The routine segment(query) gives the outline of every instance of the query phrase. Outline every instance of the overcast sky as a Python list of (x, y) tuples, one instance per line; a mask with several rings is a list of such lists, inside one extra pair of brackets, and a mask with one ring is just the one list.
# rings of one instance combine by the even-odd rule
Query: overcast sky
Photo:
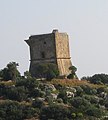
[(19, 67), (20, 72), (22, 73), (27, 70), (28, 70), (29, 66), (29, 48), (27, 44), (23, 41), (26, 39), (31, 35), (44, 33), (48, 33), (52, 32), (53, 29), (58, 29), (60, 33), (61, 32), (67, 32), (69, 36), (70, 40), (69, 39), (70, 45), (70, 51), (73, 65), (75, 65), (78, 69), (77, 73), (80, 78), (84, 76), (89, 76), (93, 75), (97, 73), (108, 73), (108, 17), (108, 0), (0, 0), (0, 69), (4, 68), (7, 64), (8, 63), (13, 61), (18, 62), (20, 66)]

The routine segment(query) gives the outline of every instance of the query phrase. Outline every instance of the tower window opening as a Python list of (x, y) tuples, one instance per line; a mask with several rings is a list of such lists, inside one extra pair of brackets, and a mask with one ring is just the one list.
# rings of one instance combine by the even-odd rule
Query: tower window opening
[(41, 52), (41, 57), (44, 58), (45, 58), (45, 52)]
[(46, 44), (46, 42), (43, 43)]

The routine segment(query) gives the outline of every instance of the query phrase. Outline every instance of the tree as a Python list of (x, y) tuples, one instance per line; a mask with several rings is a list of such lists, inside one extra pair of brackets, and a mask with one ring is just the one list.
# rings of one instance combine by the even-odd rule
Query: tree
[(1, 71), (2, 75), (1, 78), (2, 76), (3, 80), (16, 80), (18, 76), (19, 78), (20, 74), (17, 68), (19, 66), (18, 63), (14, 62), (9, 62), (11, 63), (7, 64), (6, 68), (5, 68)]
[(91, 82), (91, 83), (98, 84), (108, 84), (108, 75), (106, 74), (96, 74), (91, 77), (84, 77), (81, 79), (85, 79)]
[(71, 66), (70, 68), (69, 66), (69, 70), (71, 70), (71, 72), (67, 77), (67, 78), (72, 79), (78, 79), (78, 78), (76, 74), (77, 68), (75, 66)]
[(27, 78), (31, 78), (31, 75), (29, 71), (25, 71), (24, 73), (24, 77)]
[(2, 69), (1, 71), (0, 69), (0, 79), (2, 79), (3, 73)]
[(59, 72), (56, 64), (50, 63), (46, 63), (48, 64), (36, 64), (36, 66), (34, 66), (34, 68), (35, 72), (33, 76), (37, 78), (47, 78), (45, 79), (50, 80), (58, 76), (59, 74)]

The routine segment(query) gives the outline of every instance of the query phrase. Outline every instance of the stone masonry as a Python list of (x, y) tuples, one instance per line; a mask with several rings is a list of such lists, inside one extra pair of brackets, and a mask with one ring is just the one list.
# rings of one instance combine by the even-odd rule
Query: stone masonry
[(25, 40), (28, 45), (29, 45), (30, 49), (30, 68), (29, 70), (33, 77), (35, 75), (35, 71), (34, 67), (35, 69), (36, 64), (41, 63), (53, 63), (57, 65), (60, 75), (61, 76), (65, 75), (67, 76), (70, 72), (69, 67), (72, 66), (70, 58), (69, 47), (69, 39), (67, 33), (59, 33), (58, 30), (53, 30), (53, 32), (48, 34), (34, 35), (30, 36), (28, 40)]

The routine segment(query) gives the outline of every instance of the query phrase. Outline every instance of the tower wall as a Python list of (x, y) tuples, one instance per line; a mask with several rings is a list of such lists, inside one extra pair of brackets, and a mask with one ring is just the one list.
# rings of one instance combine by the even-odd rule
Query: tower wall
[(29, 70), (33, 77), (34, 75), (35, 77), (35, 66), (39, 63), (55, 63), (56, 65), (56, 57), (55, 42), (55, 37), (54, 32), (52, 35), (52, 33), (50, 34), (46, 34), (38, 35), (30, 36), (28, 40), (24, 40), (26, 41), (30, 48), (30, 66)]
[(72, 66), (71, 60), (70, 59), (69, 44), (69, 38), (67, 34), (68, 33), (63, 33), (55, 32), (55, 36), (56, 50), (57, 63), (60, 73), (60, 75), (68, 75), (70, 72), (69, 67)]
[(33, 60), (38, 61), (42, 61), (42, 59), (44, 63), (44, 60), (49, 60), (50, 62), (50, 59), (54, 59), (56, 57), (55, 44), (54, 34), (50, 33), (52, 34), (49, 34), (37, 35), (31, 36), (28, 38), (30, 39), (25, 41), (28, 43), (28, 44), (30, 48), (30, 57), (31, 61), (35, 61)]

